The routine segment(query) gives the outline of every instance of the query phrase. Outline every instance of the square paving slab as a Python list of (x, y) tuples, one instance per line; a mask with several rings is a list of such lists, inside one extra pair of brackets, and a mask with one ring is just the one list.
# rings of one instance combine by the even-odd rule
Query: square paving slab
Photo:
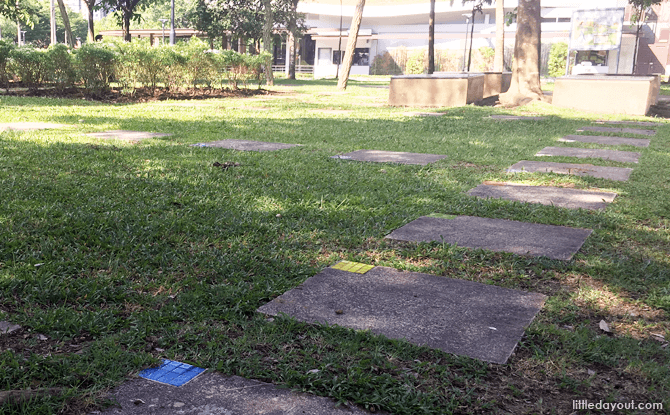
[(65, 127), (64, 124), (49, 123), (39, 122), (12, 122), (8, 123), (0, 123), (0, 132), (7, 130), (12, 131), (24, 131), (46, 129), (52, 129)]
[(613, 167), (595, 166), (591, 164), (580, 164), (562, 163), (531, 161), (523, 160), (511, 166), (507, 171), (511, 173), (549, 173), (564, 174), (580, 176), (587, 176), (618, 181), (627, 181), (633, 169), (629, 168)]
[(514, 184), (501, 183), (493, 185), (487, 184), (482, 184), (473, 189), (468, 192), (469, 195), (484, 198), (491, 198), (530, 203), (535, 203), (572, 209), (576, 209), (580, 208), (592, 210), (601, 210), (606, 208), (608, 204), (614, 200), (617, 194), (609, 192), (599, 192), (568, 188), (563, 188), (543, 186), (531, 186)]
[(273, 151), (291, 148), (292, 147), (299, 146), (299, 144), (292, 144), (278, 143), (255, 141), (243, 140), (227, 139), (229, 140), (224, 140), (194, 144), (191, 146), (200, 147), (209, 147), (224, 148), (242, 151)]
[(162, 137), (170, 136), (173, 134), (160, 133), (144, 132), (140, 131), (118, 130), (112, 130), (99, 133), (91, 133), (85, 134), (86, 136), (104, 139), (115, 139), (129, 141), (140, 141), (144, 139)]
[(425, 154), (420, 153), (397, 152), (374, 150), (358, 150), (342, 155), (333, 156), (332, 158), (361, 161), (380, 162), (408, 164), (426, 165), (447, 157), (446, 155)]
[(501, 364), (507, 361), (527, 327), (545, 302), (545, 295), (508, 289), (466, 281), (413, 272), (405, 272), (386, 267), (375, 267), (367, 273), (360, 274), (329, 268), (310, 278), (298, 287), (285, 293), (257, 310), (262, 313), (272, 315), (285, 313), (301, 321), (311, 323), (326, 323), (359, 330), (366, 330), (394, 339), (405, 339), (409, 342), (456, 354)]
[(321, 415), (362, 415), (370, 413), (356, 407), (341, 405), (336, 407), (336, 402), (328, 398), (295, 392), (266, 383), (234, 376), (225, 376), (208, 371), (182, 387), (171, 386), (139, 378), (132, 379), (112, 391), (108, 397), (119, 403), (100, 412), (106, 415), (180, 415), (186, 414), (195, 415), (294, 415), (298, 414)]
[(536, 156), (563, 156), (581, 158), (597, 158), (614, 161), (632, 163), (638, 163), (640, 153), (636, 152), (601, 149), (575, 148), (571, 147), (545, 147), (536, 154)]
[(493, 251), (510, 252), (520, 255), (545, 256), (552, 259), (569, 260), (580, 248), (592, 230), (497, 219), (466, 216), (457, 216), (451, 219), (423, 216), (397, 229), (386, 237), (390, 239), (413, 242), (443, 242), (469, 248), (479, 248)]
[(648, 147), (650, 143), (650, 139), (643, 139), (623, 137), (603, 136), (581, 135), (568, 135), (558, 139), (559, 142), (575, 142), (594, 143), (608, 145), (627, 145), (639, 147)]
[(434, 116), (437, 117), (446, 115), (446, 113), (442, 112), (404, 112), (403, 115), (411, 117), (417, 116), (422, 117), (430, 117)]
[(655, 127), (661, 125), (663, 125), (659, 122), (655, 122), (633, 121), (616, 121), (602, 120), (598, 120), (594, 123), (601, 124), (627, 125), (644, 126)]
[(656, 135), (656, 130), (646, 129), (623, 128), (607, 127), (601, 127), (588, 126), (580, 128), (576, 131), (581, 132), (588, 131), (595, 132), (612, 133), (633, 134), (651, 136)]
[(503, 115), (491, 115), (490, 117), (491, 119), (500, 120), (525, 120), (536, 121), (545, 120), (546, 118), (547, 117), (539, 116), (525, 116)]

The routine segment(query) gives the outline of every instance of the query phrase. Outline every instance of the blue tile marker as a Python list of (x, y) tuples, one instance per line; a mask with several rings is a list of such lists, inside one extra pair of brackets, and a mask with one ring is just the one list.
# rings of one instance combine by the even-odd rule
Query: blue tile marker
[(179, 387), (187, 383), (206, 370), (204, 369), (187, 364), (165, 359), (160, 367), (146, 369), (140, 372), (139, 376), (143, 378), (161, 383)]

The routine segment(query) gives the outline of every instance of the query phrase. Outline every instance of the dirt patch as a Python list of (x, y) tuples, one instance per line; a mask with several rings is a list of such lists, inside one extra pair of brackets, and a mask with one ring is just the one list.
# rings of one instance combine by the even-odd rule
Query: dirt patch
[(135, 103), (152, 102), (168, 100), (198, 100), (216, 98), (239, 98), (252, 97), (260, 95), (273, 95), (278, 93), (262, 89), (232, 89), (198, 88), (181, 91), (162, 88), (151, 89), (147, 87), (137, 88), (131, 93), (115, 88), (99, 95), (90, 95), (82, 88), (75, 87), (62, 90), (47, 88), (35, 90), (17, 89), (3, 90), (1, 94), (6, 96), (62, 98), (71, 99), (81, 99), (111, 103)]

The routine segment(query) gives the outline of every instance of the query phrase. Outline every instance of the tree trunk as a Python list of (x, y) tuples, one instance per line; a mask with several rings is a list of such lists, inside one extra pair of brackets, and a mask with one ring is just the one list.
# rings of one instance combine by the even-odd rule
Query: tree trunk
[(288, 78), (294, 80), (296, 79), (296, 54), (297, 30), (297, 24), (296, 20), (297, 16), (297, 8), (298, 0), (291, 0), (291, 13), (290, 18), (288, 24), (287, 48), (289, 60), (287, 64), (289, 68), (288, 73)]
[(65, 29), (65, 43), (72, 48), (74, 45), (74, 40), (69, 20), (65, 6), (63, 0), (57, 0), (64, 25)]
[(496, 25), (496, 39), (495, 44), (494, 67), (494, 72), (504, 72), (504, 45), (505, 33), (504, 35), (505, 25), (504, 0), (496, 0), (496, 11), (495, 15)]
[(636, 12), (637, 16), (636, 23), (637, 21), (636, 37), (634, 51), (633, 60), (633, 64), (632, 73), (630, 74), (635, 74), (637, 64), (636, 59), (637, 61), (637, 56), (639, 45), (639, 39), (641, 28), (642, 27), (641, 22), (643, 11), (642, 7), (640, 7)]
[(228, 37), (226, 33), (224, 32), (222, 35), (221, 44), (221, 48), (222, 50), (226, 50), (229, 49), (228, 46)]
[[(273, 22), (273, 17), (271, 0), (263, 0), (265, 16), (263, 35), (263, 47), (264, 51), (269, 52), (272, 56), (273, 50), (272, 34)], [(266, 85), (274, 85), (274, 81), (272, 67), (272, 58), (271, 56), (265, 66)]]
[(515, 39), (514, 59), (511, 84), (508, 92), (500, 94), (500, 102), (505, 106), (509, 107), (523, 105), (534, 100), (545, 100), (540, 84), (540, 75), (539, 71), (541, 36), (540, 25), (541, 21), (540, 14), (540, 0), (519, 0), (517, 12), (517, 29)]
[(347, 42), (347, 46), (344, 57), (342, 73), (338, 81), (338, 89), (342, 91), (346, 90), (346, 89), (355, 51), (359, 29), (360, 28), (365, 2), (365, 0), (359, 0), (352, 21)]
[(471, 59), (473, 43), (473, 39), (474, 27), (475, 23), (474, 21), (476, 12), (474, 8), (473, 8), (471, 16), (471, 26), (470, 41), (468, 57), (467, 68), (467, 72), (471, 71), (470, 70), (471, 64)]
[(427, 74), (433, 74), (435, 69), (435, 58), (434, 43), (435, 39), (434, 34), (435, 10), (435, 4), (436, 0), (430, 0), (429, 28), (428, 39), (428, 65)]
[(87, 40), (90, 42), (94, 42), (94, 12), (93, 7), (95, 4), (95, 0), (85, 1), (88, 11), (88, 23)]
[[(123, 12), (122, 33), (124, 41), (129, 42), (132, 40), (130, 32), (130, 21), (131, 13), (124, 10)], [(63, 0), (58, 0), (61, 1)]]

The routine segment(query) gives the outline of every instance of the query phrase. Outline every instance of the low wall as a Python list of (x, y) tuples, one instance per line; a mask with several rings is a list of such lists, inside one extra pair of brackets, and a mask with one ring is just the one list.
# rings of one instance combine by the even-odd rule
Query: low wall
[(485, 79), (483, 94), (483, 98), (486, 98), (500, 94), (508, 91), (511, 83), (512, 73), (510, 72), (483, 72)]
[(389, 105), (394, 106), (441, 107), (450, 107), (463, 106), (481, 100), (483, 96), (485, 78), (484, 74), (452, 73), (444, 74), (395, 76), (391, 78), (389, 93)]
[(614, 114), (646, 115), (649, 111), (651, 105), (656, 104), (660, 88), (660, 76), (656, 75), (581, 75), (563, 77), (556, 79), (552, 102), (556, 106), (594, 112)]

